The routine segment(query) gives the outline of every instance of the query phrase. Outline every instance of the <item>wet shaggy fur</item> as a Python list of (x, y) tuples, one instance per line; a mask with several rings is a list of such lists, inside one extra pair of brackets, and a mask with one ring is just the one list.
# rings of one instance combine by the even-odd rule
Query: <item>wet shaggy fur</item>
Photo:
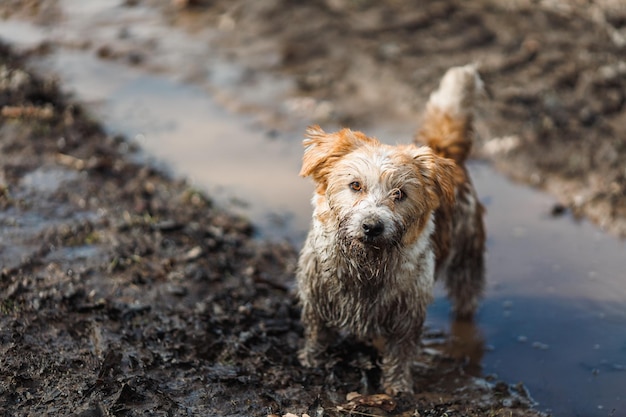
[(471, 148), (473, 97), (482, 84), (474, 67), (454, 67), (445, 74), (438, 89), (430, 97), (423, 126), (415, 140), (428, 146), (405, 145), (389, 146), (363, 134), (346, 129), (328, 134), (318, 127), (308, 128), (301, 175), (311, 177), (316, 184), (312, 225), (299, 259), (297, 278), (306, 342), (298, 357), (304, 366), (318, 366), (323, 357), (323, 353), (339, 332), (347, 333), (361, 340), (372, 341), (381, 354), (382, 387), (389, 394), (414, 391), (410, 366), (418, 351), (426, 309), (431, 300), (435, 278), (443, 279), (457, 316), (469, 319), (474, 313), (484, 286), (484, 242), (483, 211), (464, 165)]

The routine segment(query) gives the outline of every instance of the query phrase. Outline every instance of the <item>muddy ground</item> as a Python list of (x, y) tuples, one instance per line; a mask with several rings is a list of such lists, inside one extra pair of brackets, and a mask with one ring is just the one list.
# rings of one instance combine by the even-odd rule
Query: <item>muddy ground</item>
[[(260, 415), (275, 414), (345, 415), (354, 404), (346, 400), (348, 392), (377, 393), (377, 361), (370, 348), (342, 340), (334, 349), (325, 370), (308, 370), (297, 365), (296, 351), (303, 335), (291, 286), (297, 250), (290, 245), (253, 240), (253, 225), (216, 208), (209, 197), (143, 163), (125, 138), (108, 137), (79, 105), (61, 94), (54, 82), (29, 72), (26, 57), (18, 57), (3, 46), (0, 52), (0, 409), (3, 415)], [(538, 2), (440, 1), (419, 3), (328, 0), (196, 1), (180, 10), (168, 1), (144, 0), (170, 16), (173, 24), (189, 30), (212, 25), (223, 33), (215, 45), (225, 54), (248, 65), (251, 71), (267, 71), (296, 77), (301, 95), (317, 100), (316, 122), (366, 126), (375, 120), (414, 117), (446, 67), (477, 61), (492, 96), (480, 103), (478, 155), (489, 159), (509, 175), (550, 190), (570, 209), (618, 235), (626, 235), (626, 147), (624, 33), (626, 14), (617, 2)], [(440, 416), (535, 415), (522, 385), (513, 386), (481, 376), (471, 346), (457, 347), (450, 336), (431, 331), (424, 337), (424, 348), (415, 374), (419, 389), (415, 396), (398, 398), (394, 407), (357, 407), (355, 414)], [(54, 13), (48, 2), (10, 2), (3, 3), (2, 13)], [(102, 58), (125, 59), (110, 49)]]

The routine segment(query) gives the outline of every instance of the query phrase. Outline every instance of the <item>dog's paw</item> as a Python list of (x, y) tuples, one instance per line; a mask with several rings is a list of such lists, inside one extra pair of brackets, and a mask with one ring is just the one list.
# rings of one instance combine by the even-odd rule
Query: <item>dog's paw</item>
[(407, 381), (387, 381), (383, 383), (384, 392), (389, 396), (396, 397), (402, 394), (413, 394), (414, 390), (411, 383)]
[(298, 351), (298, 358), (301, 365), (308, 368), (315, 368), (320, 366), (321, 362), (318, 356), (309, 350), (305, 349)]
[(382, 375), (381, 384), (385, 393), (392, 396), (397, 396), (400, 394), (410, 394), (414, 393), (413, 380), (409, 363), (412, 363), (411, 358), (407, 355), (401, 355), (403, 356), (383, 357), (382, 368)]

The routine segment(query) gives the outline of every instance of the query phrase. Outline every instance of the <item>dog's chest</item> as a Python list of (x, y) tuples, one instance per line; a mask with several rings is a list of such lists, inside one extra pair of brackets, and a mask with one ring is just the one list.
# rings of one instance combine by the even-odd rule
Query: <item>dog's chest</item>
[(320, 282), (320, 296), (314, 301), (321, 316), (328, 326), (347, 331), (359, 337), (366, 337), (380, 334), (382, 329), (386, 326), (386, 317), (395, 315), (392, 300), (401, 298), (401, 294), (386, 289), (384, 285), (380, 284), (375, 285), (371, 283), (360, 284), (353, 281), (348, 284), (344, 283), (338, 285), (337, 279), (333, 282)]
[(400, 326), (416, 322), (414, 316), (421, 316), (421, 304), (430, 298), (431, 286), (420, 284), (419, 269), (402, 267), (399, 259), (394, 261), (380, 275), (372, 275), (372, 270), (381, 271), (378, 267), (371, 268), (359, 267), (344, 260), (336, 261), (332, 257), (321, 261), (320, 275), (312, 284), (318, 286), (312, 291), (316, 295), (312, 301), (323, 320), (331, 327), (347, 331), (360, 338), (374, 337), (396, 332)]
[(428, 244), (429, 237), (410, 247), (396, 248), (393, 252), (389, 252), (382, 258), (374, 256), (349, 256), (342, 249), (336, 233), (326, 230), (314, 222), (314, 226), (310, 232), (300, 257), (298, 276), (301, 297), (304, 303), (312, 307), (318, 316), (327, 326), (346, 331), (360, 338), (375, 337), (386, 334), (395, 334), (413, 331), (415, 326), (420, 326), (426, 305), (431, 301), (434, 278), (434, 252)]

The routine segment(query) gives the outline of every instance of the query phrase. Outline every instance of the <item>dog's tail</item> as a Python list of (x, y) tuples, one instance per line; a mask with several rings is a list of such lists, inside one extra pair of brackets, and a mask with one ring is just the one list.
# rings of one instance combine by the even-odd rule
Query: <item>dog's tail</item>
[(484, 91), (483, 83), (474, 64), (450, 68), (444, 75), (437, 90), (432, 93), (427, 104), (423, 125), (416, 137), (416, 141), (431, 147), (438, 155), (455, 160), (458, 164), (462, 164), (467, 158), (471, 151), (473, 132), (473, 107), (476, 96)]

